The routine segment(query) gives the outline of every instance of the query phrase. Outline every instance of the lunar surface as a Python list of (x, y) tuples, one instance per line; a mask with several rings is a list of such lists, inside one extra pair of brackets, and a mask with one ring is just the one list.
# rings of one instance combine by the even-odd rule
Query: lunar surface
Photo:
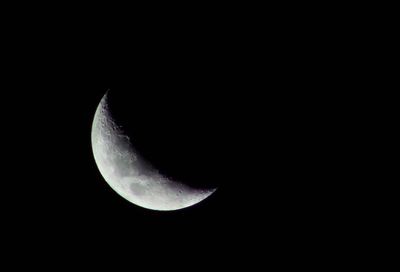
[(135, 147), (135, 139), (134, 135), (127, 135), (118, 123), (113, 117), (109, 109), (108, 92), (103, 98), (100, 103), (95, 114), (92, 130), (92, 147), (96, 163), (102, 175), (108, 184), (120, 195), (132, 203), (145, 208), (159, 211), (176, 210), (188, 207), (197, 204), (212, 194), (217, 188), (198, 189), (177, 181), (163, 175), (148, 161), (142, 157)]

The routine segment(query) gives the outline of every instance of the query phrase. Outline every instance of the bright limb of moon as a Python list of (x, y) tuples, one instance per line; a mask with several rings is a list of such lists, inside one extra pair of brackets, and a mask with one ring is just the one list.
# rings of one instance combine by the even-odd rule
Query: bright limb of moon
[(145, 208), (162, 211), (182, 209), (197, 204), (212, 194), (217, 189), (199, 189), (190, 187), (184, 184), (170, 179), (162, 175), (148, 162), (144, 160), (136, 150), (134, 146), (134, 139), (130, 139), (117, 124), (109, 110), (108, 99), (108, 94), (106, 94), (101, 101), (96, 111), (92, 128), (92, 146), (94, 157), (100, 172), (108, 184), (120, 195), (132, 203)]

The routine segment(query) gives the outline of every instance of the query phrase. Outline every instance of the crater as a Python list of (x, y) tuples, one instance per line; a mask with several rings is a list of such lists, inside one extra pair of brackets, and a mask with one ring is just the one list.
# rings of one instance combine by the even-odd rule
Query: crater
[(147, 191), (146, 187), (140, 184), (136, 183), (131, 183), (130, 185), (130, 189), (133, 194), (137, 196), (144, 196), (147, 192)]

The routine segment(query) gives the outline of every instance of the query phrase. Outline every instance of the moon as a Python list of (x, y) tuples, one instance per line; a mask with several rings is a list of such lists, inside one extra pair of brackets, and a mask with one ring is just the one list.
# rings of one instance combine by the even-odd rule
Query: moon
[(215, 192), (218, 188), (196, 188), (180, 181), (175, 180), (162, 174), (154, 167), (150, 161), (145, 159), (135, 147), (135, 139), (134, 135), (128, 135), (120, 125), (113, 115), (109, 107), (109, 92), (107, 92), (102, 99), (95, 113), (91, 134), (92, 148), (95, 160), (99, 170), (105, 180), (114, 191), (124, 198), (132, 203), (141, 207), (153, 210), (164, 211), (179, 210), (196, 204), (202, 201)]

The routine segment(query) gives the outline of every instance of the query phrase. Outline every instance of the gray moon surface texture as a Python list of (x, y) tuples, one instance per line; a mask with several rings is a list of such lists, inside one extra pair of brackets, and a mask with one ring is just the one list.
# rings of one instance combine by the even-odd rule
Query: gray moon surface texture
[(107, 92), (102, 99), (96, 111), (93, 123), (91, 136), (92, 142), (92, 147), (95, 160), (101, 174), (114, 191), (124, 198), (132, 203), (144, 208), (161, 211), (177, 210), (194, 205), (209, 197), (212, 193), (216, 191), (216, 188), (206, 189), (193, 188), (185, 184), (173, 180), (162, 175), (147, 161), (142, 158), (135, 148), (134, 144), (134, 140), (123, 131), (118, 124), (118, 120), (114, 119), (109, 109)]

